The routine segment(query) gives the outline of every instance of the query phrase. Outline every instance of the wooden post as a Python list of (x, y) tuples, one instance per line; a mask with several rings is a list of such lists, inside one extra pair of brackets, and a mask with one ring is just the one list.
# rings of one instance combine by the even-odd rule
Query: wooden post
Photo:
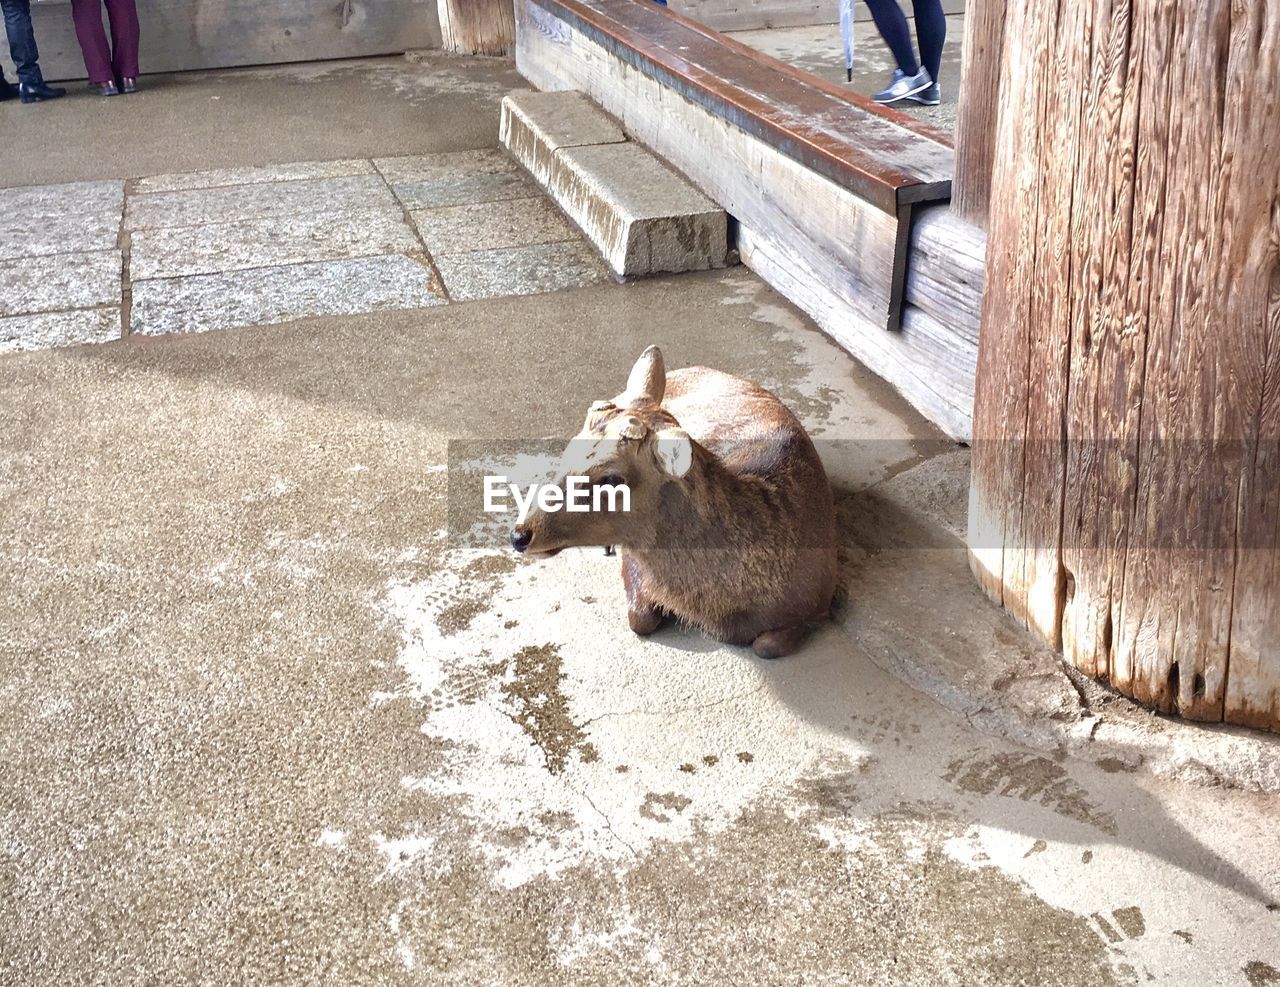
[(1159, 710), (1280, 730), (1280, 99), (1280, 0), (1188, 4), (1135, 0), (1059, 3), (1009, 3), (987, 251), (987, 272), (976, 389), (970, 537), (971, 565), (989, 594), (1052, 643), (1077, 667)]
[(515, 26), (513, 0), (438, 0), (443, 50), (466, 54), (495, 55), (507, 55), (513, 50), (515, 41)]
[(1005, 33), (1006, 0), (968, 0), (965, 18), (963, 57), (964, 70), (955, 131), (956, 159), (951, 208), (954, 214), (977, 226), (986, 227), (1000, 99), (999, 89)]

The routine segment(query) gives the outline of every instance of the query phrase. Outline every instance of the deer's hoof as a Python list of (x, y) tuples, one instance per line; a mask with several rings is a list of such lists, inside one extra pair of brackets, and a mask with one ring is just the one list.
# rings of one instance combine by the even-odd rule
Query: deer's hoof
[(655, 608), (646, 608), (642, 609), (628, 609), (628, 620), (631, 630), (639, 636), (647, 636), (656, 631), (663, 621), (664, 617), (661, 611)]
[(774, 659), (784, 657), (796, 651), (805, 636), (806, 627), (802, 624), (765, 631), (756, 637), (752, 643), (752, 651), (761, 659)]

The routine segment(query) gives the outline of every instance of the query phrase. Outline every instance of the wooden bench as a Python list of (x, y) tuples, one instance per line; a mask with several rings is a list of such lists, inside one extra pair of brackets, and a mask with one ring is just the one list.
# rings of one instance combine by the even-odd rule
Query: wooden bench
[[(950, 347), (947, 327), (930, 318), (914, 331), (909, 311), (904, 319), (913, 214), (917, 207), (949, 199), (954, 155), (946, 136), (905, 116), (794, 68), (656, 4), (637, 0), (516, 0), (517, 67), (538, 89), (583, 91), (619, 120), (628, 134), (670, 162), (738, 222), (738, 246), (744, 262), (805, 311), (857, 358), (897, 387), (920, 410), (957, 438), (968, 438), (975, 345), (966, 337)], [(913, 275), (917, 291), (928, 291), (928, 282)]]
[[(951, 196), (952, 151), (942, 139), (901, 115), (886, 111), (655, 4), (626, 0), (521, 0), (517, 5), (517, 64), (538, 88), (582, 88), (620, 119), (630, 132), (667, 158), (756, 234), (804, 218), (806, 190), (797, 187), (795, 218), (780, 215), (763, 200), (755, 210), (751, 201), (775, 195), (766, 179), (813, 185), (809, 206), (819, 206), (842, 191), (850, 195), (831, 218), (845, 224), (831, 230), (833, 248), (847, 260), (850, 302), (872, 322), (891, 330), (899, 329), (911, 208), (921, 202), (942, 201)], [(739, 165), (757, 159), (765, 168), (754, 175), (743, 172)], [(758, 196), (741, 186), (759, 178)], [(824, 189), (818, 179), (825, 179), (836, 188)]]

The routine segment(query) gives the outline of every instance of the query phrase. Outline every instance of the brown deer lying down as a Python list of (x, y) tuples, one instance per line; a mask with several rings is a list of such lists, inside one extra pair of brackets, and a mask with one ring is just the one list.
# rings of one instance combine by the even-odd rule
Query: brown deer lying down
[(680, 618), (724, 642), (750, 646), (762, 658), (782, 657), (797, 649), (810, 623), (828, 618), (836, 582), (836, 562), (833, 497), (822, 463), (800, 422), (774, 395), (753, 383), (704, 367), (687, 368), (666, 375), (660, 350), (650, 345), (635, 364), (624, 392), (612, 401), (596, 402), (588, 412), (583, 431), (566, 449), (563, 476), (580, 475), (601, 486), (628, 485), (631, 510), (575, 512), (534, 510), (512, 531), (513, 548), (531, 555), (551, 555), (568, 546), (619, 546), (631, 629), (642, 636), (654, 632), (667, 614)]

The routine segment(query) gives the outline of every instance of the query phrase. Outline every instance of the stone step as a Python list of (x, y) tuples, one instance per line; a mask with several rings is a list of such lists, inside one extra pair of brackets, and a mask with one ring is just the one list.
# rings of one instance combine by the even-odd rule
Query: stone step
[(727, 264), (727, 213), (642, 146), (628, 140), (618, 123), (582, 93), (520, 91), (508, 95), (503, 101), (500, 132), (502, 144), (558, 204), (602, 254), (616, 276), (622, 278), (720, 268)]

